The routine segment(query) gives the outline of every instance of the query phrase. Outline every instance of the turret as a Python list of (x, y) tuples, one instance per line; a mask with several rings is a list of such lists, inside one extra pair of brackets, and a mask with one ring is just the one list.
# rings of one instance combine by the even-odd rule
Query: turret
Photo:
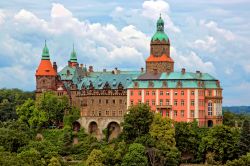
[(161, 14), (158, 20), (157, 19), (156, 27), (156, 31), (152, 38), (151, 37), (150, 50), (150, 56), (147, 58), (146, 63), (146, 72), (149, 73), (158, 73), (167, 72), (167, 73), (175, 71), (174, 70), (174, 62), (170, 56), (170, 43), (169, 39), (167, 35), (164, 31), (164, 22), (161, 16)]
[(74, 44), (73, 43), (73, 48), (71, 53), (70, 56), (70, 61), (69, 59), (68, 64), (70, 67), (74, 67), (78, 65), (77, 58), (77, 56), (74, 48)]
[(36, 71), (36, 75), (35, 73), (36, 79), (36, 90), (38, 93), (43, 91), (52, 90), (56, 90), (56, 79), (57, 73), (55, 70), (57, 67), (56, 68), (54, 63), (54, 69), (50, 60), (50, 56), (48, 46), (47, 48), (46, 40), (45, 43), (42, 53), (42, 57), (39, 65)]

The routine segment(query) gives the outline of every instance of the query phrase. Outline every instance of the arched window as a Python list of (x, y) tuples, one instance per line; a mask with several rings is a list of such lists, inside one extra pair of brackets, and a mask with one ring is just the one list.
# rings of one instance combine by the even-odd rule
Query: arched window
[(212, 109), (213, 105), (211, 101), (209, 101), (208, 104), (208, 115), (211, 116), (213, 115), (213, 107)]

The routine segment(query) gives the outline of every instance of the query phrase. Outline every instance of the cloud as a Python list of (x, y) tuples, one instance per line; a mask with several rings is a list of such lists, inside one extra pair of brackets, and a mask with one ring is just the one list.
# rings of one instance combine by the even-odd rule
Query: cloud
[(161, 0), (150, 0), (148, 1), (144, 1), (142, 4), (141, 8), (133, 9), (124, 9), (119, 6), (115, 8), (111, 15), (114, 20), (119, 21), (124, 21), (128, 24), (132, 24), (137, 26), (138, 27), (144, 27), (144, 29), (148, 26), (150, 21), (150, 25), (154, 25), (161, 13), (163, 19), (165, 20), (165, 27), (169, 30), (175, 33), (177, 33), (181, 32), (180, 28), (179, 27), (175, 25), (170, 16), (170, 8), (169, 4), (165, 1)]
[(188, 52), (188, 54), (187, 54), (182, 53), (184, 52), (178, 51), (173, 47), (171, 47), (171, 55), (173, 58), (175, 62), (176, 69), (185, 68), (190, 71), (193, 72), (197, 70), (201, 71), (202, 72), (206, 72), (211, 74), (215, 74), (215, 68), (213, 63), (209, 61), (205, 62), (194, 52), (192, 51)]
[(4, 11), (0, 10), (0, 25), (4, 23), (5, 19), (5, 15)]
[(193, 48), (204, 51), (214, 52), (216, 50), (216, 46), (217, 42), (215, 38), (211, 36), (206, 36), (205, 39), (198, 39), (196, 40), (192, 43), (191, 43), (190, 47)]
[(208, 22), (204, 20), (201, 20), (200, 22), (200, 26), (205, 28), (214, 33), (216, 33), (216, 34), (221, 36), (225, 39), (229, 41), (231, 41), (235, 39), (236, 37), (231, 31), (218, 27), (218, 24), (216, 22), (212, 21), (208, 21)]

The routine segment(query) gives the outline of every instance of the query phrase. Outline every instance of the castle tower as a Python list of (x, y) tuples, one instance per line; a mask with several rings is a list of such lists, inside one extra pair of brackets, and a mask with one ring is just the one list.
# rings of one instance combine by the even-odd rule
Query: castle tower
[(170, 42), (168, 36), (165, 34), (164, 29), (164, 22), (160, 15), (160, 17), (157, 22), (156, 27), (156, 32), (151, 39), (150, 48), (150, 55), (146, 60), (146, 72), (149, 73), (158, 73), (167, 72), (167, 73), (175, 71), (174, 70), (174, 62), (170, 56)]
[(73, 44), (73, 49), (70, 55), (70, 61), (69, 59), (68, 64), (70, 67), (74, 67), (78, 65), (76, 51), (75, 53), (74, 46)]
[[(35, 75), (36, 77), (36, 92), (38, 93), (49, 90), (56, 90), (56, 79), (57, 73), (55, 70), (57, 67), (55, 62), (53, 66), (50, 60), (50, 56), (48, 47), (47, 46), (46, 42), (45, 40), (45, 45), (42, 52), (42, 57), (39, 65)], [(54, 69), (53, 67), (54, 65)]]

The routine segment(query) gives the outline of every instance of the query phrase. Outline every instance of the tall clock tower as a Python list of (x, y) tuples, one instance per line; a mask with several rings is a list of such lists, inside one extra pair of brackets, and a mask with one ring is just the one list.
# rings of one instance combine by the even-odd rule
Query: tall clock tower
[(157, 19), (156, 31), (152, 38), (151, 37), (150, 50), (150, 55), (146, 60), (146, 72), (149, 73), (160, 73), (165, 72), (169, 73), (174, 71), (174, 62), (170, 56), (170, 42), (168, 36), (165, 34), (164, 29), (164, 22), (160, 15), (158, 21)]

